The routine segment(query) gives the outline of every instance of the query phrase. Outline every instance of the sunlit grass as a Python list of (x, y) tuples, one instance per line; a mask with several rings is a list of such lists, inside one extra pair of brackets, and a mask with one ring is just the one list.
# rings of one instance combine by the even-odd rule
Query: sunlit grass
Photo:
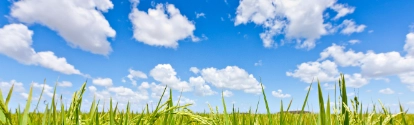
[[(231, 112), (227, 112), (228, 107), (225, 102), (223, 95), (222, 96), (223, 111), (219, 111), (217, 107), (209, 106), (210, 111), (202, 113), (195, 113), (188, 108), (191, 104), (180, 105), (179, 101), (174, 105), (172, 98), (172, 91), (170, 88), (168, 100), (162, 101), (167, 90), (166, 86), (164, 91), (156, 106), (155, 110), (149, 110), (148, 105), (141, 112), (132, 112), (130, 103), (127, 104), (123, 111), (117, 103), (113, 103), (111, 98), (108, 111), (104, 112), (104, 110), (98, 111), (99, 100), (93, 100), (88, 112), (81, 112), (82, 100), (83, 95), (86, 90), (86, 81), (78, 91), (73, 94), (69, 107), (65, 107), (62, 100), (62, 94), (60, 100), (56, 100), (56, 88), (55, 86), (51, 104), (47, 104), (45, 109), (41, 112), (37, 109), (44, 90), (43, 88), (37, 103), (33, 111), (29, 111), (33, 93), (31, 86), (26, 104), (22, 112), (20, 108), (12, 109), (8, 108), (13, 90), (13, 85), (10, 89), (5, 99), (4, 99), (0, 88), (0, 125), (62, 125), (66, 124), (71, 125), (99, 125), (103, 124), (118, 125), (151, 125), (178, 124), (176, 125), (189, 124), (194, 125), (198, 124), (219, 125), (268, 125), (270, 124), (275, 125), (279, 124), (286, 125), (307, 125), (311, 124), (324, 125), (389, 125), (414, 125), (414, 115), (410, 114), (406, 114), (405, 110), (401, 104), (399, 105), (400, 113), (392, 114), (378, 99), (381, 110), (377, 111), (376, 105), (373, 104), (372, 111), (368, 111), (368, 107), (364, 112), (363, 106), (358, 97), (348, 100), (346, 90), (345, 78), (342, 74), (338, 82), (340, 96), (336, 97), (336, 87), (334, 98), (340, 98), (333, 107), (330, 104), (330, 94), (326, 99), (318, 81), (318, 90), (319, 113), (310, 113), (305, 111), (305, 107), (308, 103), (308, 99), (312, 84), (309, 88), (300, 111), (290, 112), (289, 110), (292, 103), (292, 99), (285, 110), (281, 100), (280, 112), (276, 113), (271, 113), (269, 109), (277, 107), (269, 107), (266, 94), (262, 85), (263, 100), (266, 107), (266, 114), (258, 114), (258, 108), (261, 101), (258, 101), (255, 109), (250, 108), (247, 112), (241, 113), (233, 104)], [(325, 103), (324, 99), (328, 100)]]

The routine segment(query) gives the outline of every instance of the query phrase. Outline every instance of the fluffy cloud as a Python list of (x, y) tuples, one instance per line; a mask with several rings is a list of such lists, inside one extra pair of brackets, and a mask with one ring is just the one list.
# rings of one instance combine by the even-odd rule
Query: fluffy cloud
[(195, 105), (196, 103), (194, 100), (187, 98), (183, 96), (179, 97), (178, 95), (178, 98), (180, 98), (180, 103), (179, 101), (180, 105), (190, 104)]
[(400, 53), (395, 51), (383, 53), (376, 53), (372, 51), (368, 51), (367, 53), (358, 52), (354, 52), (353, 50), (344, 51), (345, 47), (344, 46), (340, 46), (333, 44), (332, 46), (327, 48), (321, 53), (321, 57), (319, 60), (328, 58), (332, 58), (335, 62), (344, 67), (351, 66), (355, 66), (360, 67), (362, 72), (361, 74), (366, 76), (373, 77), (378, 77), (409, 72), (410, 71), (414, 71), (414, 58), (408, 56), (404, 57), (400, 55)]
[(316, 80), (319, 80), (321, 82), (327, 82), (337, 80), (337, 75), (338, 77), (339, 73), (337, 69), (337, 65), (335, 63), (328, 60), (321, 62), (308, 62), (298, 65), (296, 70), (292, 72), (286, 72), (286, 75), (289, 76), (296, 78), (300, 78), (300, 80), (307, 83), (316, 82)]
[(204, 96), (216, 94), (218, 92), (216, 92), (212, 90), (211, 90), (210, 86), (206, 84), (204, 79), (200, 76), (196, 77), (190, 77), (189, 80), (190, 85), (194, 87), (195, 89), (196, 96), (197, 95)]
[(108, 86), (112, 86), (113, 82), (112, 84), (112, 79), (110, 78), (96, 78), (94, 79), (93, 79), (92, 83), (96, 85), (110, 87)]
[(326, 29), (327, 25), (324, 24), (323, 13), (326, 9), (332, 6), (337, 1), (333, 0), (300, 0), (296, 1), (286, 0), (241, 0), (236, 12), (235, 25), (245, 24), (251, 22), (252, 22), (258, 25), (261, 25), (267, 30), (259, 36), (262, 38), (265, 47), (270, 47), (274, 46), (273, 37), (279, 34), (285, 34), (285, 37), (289, 38), (298, 39), (305, 39), (305, 41), (299, 43), (299, 48), (305, 48), (309, 49), (315, 47), (315, 40), (328, 33)]
[(387, 88), (379, 90), (379, 93), (386, 94), (392, 94), (395, 92), (393, 90), (389, 88)]
[(72, 83), (69, 81), (61, 81), (63, 82), (58, 82), (58, 86), (63, 87), (72, 87)]
[(49, 51), (36, 52), (31, 46), (32, 44), (32, 39), (33, 31), (29, 30), (26, 25), (20, 24), (9, 24), (0, 29), (0, 53), (5, 55), (16, 60), (21, 63), (27, 65), (39, 65), (43, 67), (51, 69), (55, 71), (60, 72), (64, 74), (81, 74), (80, 70), (75, 69), (73, 65), (67, 63), (66, 59), (61, 57), (57, 57), (53, 52)]
[(276, 91), (272, 91), (272, 95), (278, 98), (288, 98), (292, 96), (289, 94), (283, 94), (281, 89), (280, 89)]
[(148, 78), (146, 74), (141, 71), (130, 69), (129, 70), (129, 75), (128, 73), (127, 78), (131, 81), (134, 86), (137, 85), (136, 80), (139, 79), (146, 79)]
[(362, 42), (360, 40), (355, 39), (347, 41), (351, 44), (356, 44)]
[(265, 31), (259, 35), (265, 47), (272, 47), (277, 46), (273, 38), (278, 35), (285, 34), (284, 38), (296, 40), (297, 48), (311, 49), (316, 46), (315, 41), (319, 39), (322, 36), (333, 32), (330, 30), (337, 31), (334, 29), (344, 28), (343, 33), (348, 34), (355, 32), (360, 32), (367, 26), (363, 25), (358, 26), (352, 21), (345, 21), (344, 24), (338, 27), (333, 27), (331, 22), (324, 19), (324, 12), (329, 8), (337, 12), (336, 16), (331, 19), (336, 20), (346, 15), (354, 12), (355, 7), (349, 6), (345, 4), (340, 4), (335, 0), (294, 0), (296, 1), (288, 0), (240, 0), (240, 4), (237, 8), (235, 22), (236, 26), (241, 24), (254, 23), (263, 27)]
[(224, 90), (226, 91), (222, 91), (224, 92), (222, 93), (224, 97), (230, 97), (234, 95), (231, 91), (227, 90)]
[[(286, 75), (302, 79), (300, 81), (309, 82), (311, 77), (316, 76), (320, 77), (323, 76), (332, 76), (330, 78), (336, 78), (339, 76), (335, 76), (337, 69), (336, 64), (342, 67), (356, 67), (361, 69), (361, 73), (345, 74), (346, 81), (348, 87), (352, 87), (357, 88), (361, 87), (369, 83), (370, 79), (376, 79), (378, 80), (383, 79), (387, 81), (387, 76), (397, 75), (400, 79), (402, 83), (407, 84), (407, 88), (414, 92), (414, 57), (410, 54), (412, 54), (412, 49), (414, 38), (414, 33), (408, 33), (406, 36), (406, 42), (404, 46), (404, 50), (408, 53), (404, 56), (399, 53), (401, 52), (392, 51), (390, 52), (376, 53), (370, 50), (364, 53), (362, 52), (356, 52), (351, 49), (345, 51), (345, 46), (340, 46), (335, 44), (323, 50), (320, 54), (320, 58), (315, 62), (302, 63), (293, 73), (288, 71)], [(327, 75), (326, 71), (322, 71), (321, 61), (326, 62), (333, 62), (332, 66), (330, 70), (335, 71), (333, 74)], [(332, 79), (328, 79), (325, 81), (333, 81)], [(387, 89), (382, 90), (387, 93), (388, 89)], [(318, 76), (318, 74), (323, 74), (325, 75)], [(318, 71), (320, 72), (313, 72)]]
[(345, 16), (345, 15), (353, 13), (355, 9), (355, 7), (353, 7), (343, 4), (336, 4), (330, 7), (330, 8), (337, 12), (337, 15), (332, 19), (336, 20), (340, 18)]
[(201, 71), (196, 67), (191, 67), (190, 70), (192, 72), (195, 74), (197, 74)]
[(201, 40), (192, 34), (195, 29), (195, 25), (184, 16), (180, 12), (173, 4), (159, 4), (153, 9), (148, 9), (148, 13), (143, 11), (141, 11), (134, 7), (129, 15), (129, 19), (130, 19), (133, 25), (133, 37), (138, 41), (153, 46), (161, 46), (171, 48), (178, 48), (178, 41), (186, 38), (190, 38), (193, 42)]
[(198, 18), (202, 17), (206, 18), (204, 13), (194, 13), (196, 14), (196, 18)]
[(409, 56), (414, 57), (414, 32), (412, 32), (406, 35), (406, 39), (404, 47), (404, 49), (408, 54)]
[[(0, 82), (0, 89), (3, 91), (1, 92), (8, 93), (12, 85), (14, 85), (13, 90), (13, 91), (20, 92), (24, 92), (25, 90), (24, 85), (23, 87), (23, 83), (19, 82), (16, 81), (16, 80), (12, 80), (9, 82)], [(2, 95), (6, 95), (8, 94), (4, 94)]]
[(341, 30), (342, 35), (343, 34), (347, 34), (348, 35), (354, 33), (359, 33), (363, 31), (365, 31), (363, 30), (367, 27), (366, 26), (362, 24), (360, 25), (354, 24), (356, 23), (352, 20), (345, 20), (342, 22), (343, 23), (338, 26), (344, 29)]
[(185, 91), (183, 92), (191, 91), (192, 89), (190, 85), (185, 81), (180, 81), (182, 80), (175, 75), (177, 74), (170, 64), (159, 64), (153, 68), (150, 72), (150, 75), (157, 81), (164, 85), (167, 85), (173, 89), (180, 91)]
[(71, 46), (81, 48), (82, 50), (89, 51), (96, 54), (108, 55), (112, 50), (110, 44), (107, 40), (108, 37), (115, 37), (116, 33), (111, 27), (101, 12), (106, 12), (114, 7), (110, 0), (71, 0), (67, 1), (63, 0), (56, 1), (44, 0), (22, 0), (20, 1), (14, 2), (11, 8), (11, 16), (16, 18), (20, 21), (26, 23), (37, 23), (46, 26), (51, 29), (58, 32), (58, 34), (64, 38)]
[(238, 90), (242, 90), (247, 93), (260, 93), (261, 91), (261, 87), (259, 83), (256, 79), (252, 74), (248, 74), (245, 70), (240, 68), (236, 66), (227, 66), (227, 67), (223, 69), (209, 68), (202, 69), (201, 74), (205, 81), (206, 81), (216, 87), (220, 88), (224, 88)]
[(35, 83), (32, 84), (33, 88), (35, 88), (41, 90), (44, 88), (44, 93), (50, 97), (53, 97), (53, 90), (54, 92), (53, 87), (50, 86), (46, 84), (40, 84), (35, 82)]

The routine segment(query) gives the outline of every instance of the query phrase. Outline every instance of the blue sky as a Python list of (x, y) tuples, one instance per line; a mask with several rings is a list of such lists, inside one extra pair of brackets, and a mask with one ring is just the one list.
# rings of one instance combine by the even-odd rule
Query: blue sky
[[(305, 89), (313, 79), (319, 79), (323, 87), (325, 96), (334, 94), (333, 86), (341, 73), (345, 74), (350, 98), (355, 90), (364, 103), (368, 104), (379, 99), (393, 110), (397, 109), (398, 100), (408, 108), (414, 108), (414, 99), (410, 96), (414, 91), (414, 33), (413, 28), (414, 16), (410, 16), (414, 3), (408, 0), (394, 1), (378, 0), (375, 2), (369, 1), (301, 0), (294, 1), (284, 0), (247, 0), (187, 1), (121, 0), (117, 1), (103, 0), (99, 1), (89, 0), (83, 1), (71, 0), (52, 2), (48, 0), (27, 0), (23, 1), (0, 1), (0, 76), (1, 88), (4, 95), (13, 83), (17, 86), (13, 98), (13, 104), (24, 104), (29, 89), (32, 84), (36, 93), (40, 91), (45, 78), (49, 94), (44, 95), (44, 99), (48, 99), (53, 86), (58, 82), (57, 93), (69, 99), (74, 91), (78, 90), (82, 83), (88, 80), (85, 104), (89, 103), (95, 95), (98, 99), (106, 100), (110, 97), (124, 105), (129, 99), (138, 110), (146, 103), (156, 102), (161, 91), (166, 84), (173, 89), (174, 99), (183, 91), (184, 102), (195, 103), (192, 108), (198, 112), (208, 108), (207, 104), (221, 107), (221, 92), (225, 90), (227, 103), (233, 103), (242, 110), (246, 111), (250, 106), (254, 107), (260, 96), (260, 79), (264, 86), (273, 112), (279, 111), (280, 99), (287, 103), (293, 98), (293, 109), (299, 108), (306, 94)], [(317, 110), (317, 92), (311, 90), (310, 104)], [(260, 111), (266, 111), (263, 104)]]

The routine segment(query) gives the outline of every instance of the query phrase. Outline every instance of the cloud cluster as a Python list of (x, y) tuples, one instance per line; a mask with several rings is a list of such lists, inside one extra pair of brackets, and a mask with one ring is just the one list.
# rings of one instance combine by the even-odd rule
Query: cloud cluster
[(334, 27), (329, 21), (324, 19), (324, 13), (328, 8), (333, 10), (338, 13), (332, 20), (336, 20), (354, 12), (355, 8), (344, 4), (336, 3), (336, 0), (298, 0), (294, 1), (290, 0), (241, 0), (236, 12), (235, 25), (246, 24), (250, 22), (261, 26), (266, 30), (260, 34), (264, 47), (271, 47), (278, 46), (272, 38), (283, 33), (285, 38), (291, 39), (295, 39), (298, 43), (297, 47), (300, 48), (311, 49), (315, 47), (315, 41), (321, 37), (321, 36), (329, 34), (332, 29), (342, 28), (342, 33), (347, 34), (363, 31), (366, 26), (358, 26), (351, 20), (344, 21), (343, 24)]
[(400, 52), (392, 51), (391, 52), (375, 53), (374, 51), (360, 52), (356, 52), (352, 49), (346, 50), (344, 46), (333, 44), (329, 47), (325, 49), (320, 53), (320, 57), (317, 61), (313, 62), (308, 62), (300, 64), (294, 72), (286, 72), (287, 76), (298, 78), (302, 81), (306, 82), (310, 82), (313, 77), (316, 77), (323, 82), (328, 82), (336, 80), (339, 76), (337, 66), (344, 67), (356, 67), (360, 69), (361, 73), (345, 74), (345, 76), (348, 86), (358, 88), (368, 84), (370, 79), (381, 79), (388, 76), (396, 75), (400, 78), (401, 82), (407, 84), (407, 86), (410, 90), (414, 91), (414, 58), (412, 54), (414, 42), (414, 33), (409, 33), (406, 35), (406, 39), (404, 49), (407, 54), (402, 56)]

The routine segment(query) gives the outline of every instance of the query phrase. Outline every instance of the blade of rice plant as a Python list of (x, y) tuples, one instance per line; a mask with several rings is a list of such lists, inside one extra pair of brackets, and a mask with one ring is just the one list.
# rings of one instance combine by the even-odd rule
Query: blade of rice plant
[(31, 103), (32, 95), (32, 89), (33, 89), (31, 85), (30, 89), (26, 104), (24, 111), (22, 115), (21, 123), (20, 121), (19, 124), (22, 125), (27, 125), (30, 119), (29, 118), (29, 111)]
[(112, 108), (112, 98), (110, 98), (110, 105), (109, 109), (110, 107), (109, 111), (110, 121), (110, 125), (114, 125), (115, 124), (114, 121), (114, 112)]
[(327, 124), (326, 123), (325, 112), (325, 108), (323, 99), (322, 88), (321, 90), (319, 79), (318, 81), (318, 96), (319, 104), (320, 114), (319, 112), (320, 118), (320, 123), (323, 125)]
[(38, 108), (38, 106), (41, 100), (42, 96), (43, 95), (46, 83), (46, 79), (44, 79), (44, 83), (42, 84), (44, 84), (42, 88), (42, 90), (39, 97), (38, 101), (34, 110), (36, 112)]
[(404, 110), (401, 104), (401, 102), (399, 102), (399, 105), (400, 111), (402, 114), (401, 113), (402, 117), (402, 122), (404, 125), (408, 125), (405, 118), (406, 117), (405, 114)]
[(298, 125), (300, 123), (298, 122), (303, 122), (302, 119), (305, 107), (306, 107), (307, 102), (310, 91), (313, 83), (313, 79), (308, 89), (308, 91), (303, 104), (300, 114), (299, 119), (297, 122)]
[[(344, 74), (341, 74), (340, 83), (340, 87), (341, 97), (342, 101), (341, 104), (345, 104), (347, 107), (348, 103), (347, 94), (345, 81)], [(344, 122), (343, 120), (343, 125), (349, 125), (349, 121), (350, 121), (349, 117), (349, 113), (346, 110), (344, 106), (342, 106), (341, 114), (345, 117)]]
[(222, 102), (224, 110), (224, 121), (225, 125), (229, 125), (228, 116), (228, 115), (225, 102), (224, 95), (224, 91), (222, 91)]
[(284, 125), (283, 114), (284, 116), (283, 105), (283, 100), (281, 100), (281, 105), (280, 112), (279, 116), (280, 114), (279, 122), (280, 120), (280, 125)]
[(262, 80), (260, 80), (262, 91), (263, 96), (265, 103), (268, 117), (269, 121), (269, 125), (273, 125), (273, 124), (270, 111), (267, 100), (263, 85), (261, 81)]
[(330, 125), (331, 123), (331, 113), (330, 108), (331, 110), (330, 103), (330, 97), (328, 93), (327, 105), (326, 108), (326, 124)]

